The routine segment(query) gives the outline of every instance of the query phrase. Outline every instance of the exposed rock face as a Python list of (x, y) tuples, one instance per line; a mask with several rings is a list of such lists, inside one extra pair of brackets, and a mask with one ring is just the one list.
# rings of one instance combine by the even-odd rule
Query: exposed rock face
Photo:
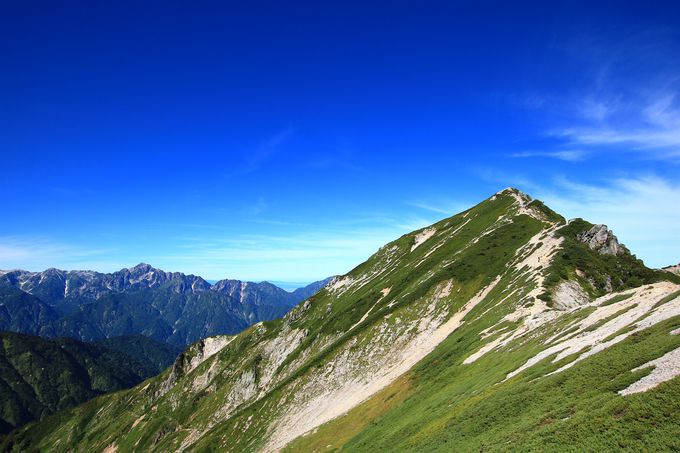
[(179, 356), (174, 363), (170, 374), (162, 386), (160, 394), (164, 394), (170, 389), (184, 376), (192, 371), (207, 359), (222, 349), (234, 339), (234, 336), (224, 335), (217, 335), (219, 336), (210, 337), (200, 340), (192, 345)]
[(624, 246), (619, 243), (617, 238), (607, 226), (602, 224), (594, 225), (589, 231), (588, 231), (578, 235), (577, 239), (588, 245), (590, 249), (594, 250), (603, 255), (617, 255), (624, 252)]
[(553, 302), (556, 309), (566, 310), (575, 308), (586, 305), (590, 301), (587, 295), (578, 283), (570, 280), (562, 282), (558, 285), (553, 296)]
[(680, 263), (676, 265), (674, 265), (668, 266), (663, 268), (663, 270), (673, 273), (677, 275), (680, 275)]

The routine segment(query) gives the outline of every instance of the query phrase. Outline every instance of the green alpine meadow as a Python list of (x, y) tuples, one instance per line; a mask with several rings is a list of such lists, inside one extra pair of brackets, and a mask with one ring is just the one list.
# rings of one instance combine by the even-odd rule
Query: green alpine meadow
[(283, 318), (258, 323), (237, 334), (207, 337), (190, 345), (168, 369), (132, 387), (101, 396), (20, 427), (0, 440), (3, 452), (291, 452), (574, 451), (680, 451), (680, 275), (647, 267), (604, 225), (596, 225), (582, 219), (568, 220), (541, 202), (511, 187), (499, 192), (470, 209), (399, 238), (381, 247), (374, 255), (293, 308)]

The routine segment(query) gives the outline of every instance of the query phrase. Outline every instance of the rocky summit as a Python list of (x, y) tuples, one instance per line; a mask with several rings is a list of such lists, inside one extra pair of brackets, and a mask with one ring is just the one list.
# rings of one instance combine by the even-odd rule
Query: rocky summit
[(131, 389), (107, 395), (20, 429), (3, 440), (6, 451), (159, 451), (306, 452), (339, 450), (354, 451), (660, 451), (680, 449), (678, 415), (680, 411), (678, 354), (680, 342), (680, 278), (671, 273), (650, 269), (622, 246), (608, 228), (579, 219), (568, 221), (539, 201), (514, 189), (505, 189), (468, 210), (390, 242), (350, 272), (339, 277), (278, 320), (259, 323), (236, 335), (208, 338), (187, 348), (169, 370)]

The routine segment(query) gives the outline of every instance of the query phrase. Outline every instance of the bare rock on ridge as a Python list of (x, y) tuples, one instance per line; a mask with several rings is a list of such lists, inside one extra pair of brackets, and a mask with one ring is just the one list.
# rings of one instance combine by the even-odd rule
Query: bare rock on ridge
[(586, 244), (592, 250), (594, 250), (603, 255), (618, 255), (624, 252), (625, 248), (621, 243), (620, 245), (617, 238), (613, 233), (606, 225), (600, 224), (593, 226), (591, 229), (578, 235), (577, 239)]

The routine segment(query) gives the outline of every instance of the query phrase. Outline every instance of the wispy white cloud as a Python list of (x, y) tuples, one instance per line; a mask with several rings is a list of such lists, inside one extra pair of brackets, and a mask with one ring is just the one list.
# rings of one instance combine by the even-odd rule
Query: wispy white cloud
[(428, 225), (444, 216), (426, 216), (414, 215), (392, 216), (375, 214), (371, 216), (349, 215), (338, 221), (305, 224), (272, 220), (262, 220), (281, 227), (273, 234), (258, 234), (232, 230), (220, 230), (211, 225), (164, 225), (164, 228), (177, 229), (177, 234), (162, 241), (148, 241), (138, 237), (114, 238), (115, 248), (89, 248), (83, 244), (66, 244), (48, 237), (20, 236), (0, 236), (0, 269), (13, 269), (18, 268), (36, 271), (52, 267), (64, 269), (87, 269), (109, 272), (132, 266), (143, 261), (165, 270), (191, 273), (209, 279), (236, 278), (245, 280), (312, 281), (331, 275), (345, 273), (364, 261), (380, 247), (406, 233)]
[(594, 148), (618, 145), (617, 150), (636, 152), (647, 158), (656, 159), (675, 159), (680, 157), (680, 110), (676, 105), (675, 101), (677, 97), (675, 93), (663, 93), (642, 104), (630, 106), (623, 112), (612, 112), (607, 114), (607, 118), (597, 122), (563, 128), (552, 132), (555, 136), (563, 139), (572, 144)]
[(551, 151), (524, 151), (511, 154), (511, 157), (518, 158), (547, 157), (566, 161), (575, 162), (584, 160), (588, 154), (585, 150), (553, 150)]
[(419, 201), (410, 201), (406, 202), (407, 205), (447, 217), (454, 215), (470, 207), (471, 206), (459, 201), (447, 200), (437, 200), (433, 202)]
[(75, 246), (59, 242), (43, 236), (33, 236), (19, 235), (17, 236), (0, 236), (0, 269), (14, 269), (18, 268), (33, 271), (42, 270), (52, 267), (71, 269), (120, 269), (124, 263), (110, 259), (115, 250), (110, 248), (91, 248)]
[(241, 169), (242, 173), (247, 174), (255, 172), (268, 160), (282, 151), (282, 146), (294, 136), (296, 131), (292, 128), (286, 128), (265, 140), (247, 157), (244, 167)]
[(545, 99), (540, 103), (525, 101), (524, 106), (532, 111), (549, 140), (544, 153), (526, 154), (526, 157), (552, 157), (565, 160), (559, 150), (578, 149), (584, 153), (579, 157), (588, 158), (601, 156), (639, 159), (680, 163), (680, 60), (676, 59), (678, 31), (666, 29), (639, 29), (613, 41), (591, 33), (571, 35), (558, 44), (570, 64), (579, 67), (579, 78), (555, 91), (536, 94), (532, 92), (524, 94), (529, 99)]
[(384, 223), (372, 223), (364, 225), (319, 225), (301, 228), (288, 228), (278, 235), (264, 234), (243, 234), (221, 240), (189, 243), (187, 247), (170, 247), (171, 253), (160, 253), (148, 258), (154, 263), (160, 263), (167, 268), (192, 272), (213, 279), (229, 277), (249, 280), (312, 281), (331, 275), (345, 273), (365, 260), (383, 245), (410, 231), (432, 224), (435, 220), (416, 217), (408, 217)]

